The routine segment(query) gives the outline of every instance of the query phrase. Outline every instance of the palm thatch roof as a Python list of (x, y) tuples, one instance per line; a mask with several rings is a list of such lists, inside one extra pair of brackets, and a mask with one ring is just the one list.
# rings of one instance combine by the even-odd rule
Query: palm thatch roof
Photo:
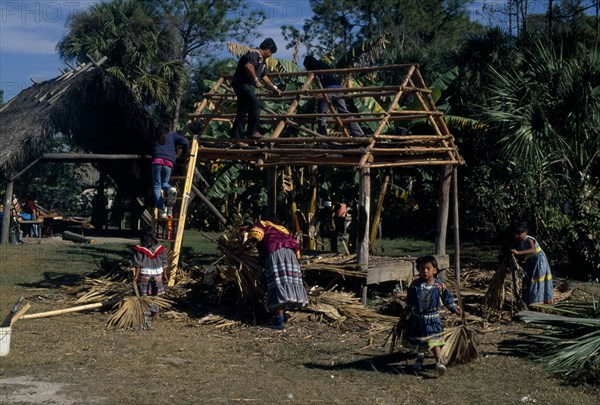
[[(120, 81), (102, 70), (97, 63), (81, 66), (54, 79), (35, 84), (22, 92), (0, 109), (0, 175), (5, 179), (10, 178), (47, 153), (54, 136), (59, 132), (67, 136), (73, 145), (84, 153), (101, 154), (133, 154), (146, 155), (151, 152), (152, 141), (157, 133), (157, 129), (150, 116), (136, 100), (130, 90)], [(99, 168), (105, 170), (119, 182), (118, 177), (129, 176), (128, 184), (132, 184), (131, 173), (141, 171), (133, 169), (139, 162), (113, 160), (99, 164)]]

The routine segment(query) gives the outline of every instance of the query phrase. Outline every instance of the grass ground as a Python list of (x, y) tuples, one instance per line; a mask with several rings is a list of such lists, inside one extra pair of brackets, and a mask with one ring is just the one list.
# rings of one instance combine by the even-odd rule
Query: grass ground
[[(476, 363), (450, 368), (446, 376), (438, 379), (433, 370), (431, 357), (427, 359), (424, 373), (417, 375), (411, 369), (412, 357), (401, 353), (389, 354), (380, 334), (370, 346), (368, 332), (361, 330), (345, 330), (314, 322), (292, 323), (283, 334), (260, 326), (251, 326), (222, 329), (200, 324), (195, 317), (176, 320), (162, 318), (154, 322), (151, 331), (105, 330), (108, 313), (97, 311), (69, 314), (44, 319), (19, 321), (13, 326), (9, 356), (0, 358), (0, 403), (77, 405), (82, 404), (201, 404), (246, 403), (269, 404), (305, 403), (328, 404), (444, 404), (453, 403), (476, 404), (598, 404), (600, 389), (588, 386), (577, 387), (565, 385), (529, 360), (498, 350), (497, 342), (515, 337), (524, 326), (518, 323), (493, 324), (482, 337), (481, 359)], [(110, 243), (93, 245), (53, 244), (0, 245), (0, 319), (19, 296), (24, 295), (32, 304), (31, 313), (70, 306), (64, 293), (57, 288), (97, 269), (100, 260), (129, 258), (132, 243)], [(189, 261), (202, 258), (208, 263), (218, 255), (214, 245), (198, 233), (186, 233), (185, 253)], [(400, 248), (390, 241), (389, 249), (399, 255), (429, 253), (428, 245), (415, 242)]]

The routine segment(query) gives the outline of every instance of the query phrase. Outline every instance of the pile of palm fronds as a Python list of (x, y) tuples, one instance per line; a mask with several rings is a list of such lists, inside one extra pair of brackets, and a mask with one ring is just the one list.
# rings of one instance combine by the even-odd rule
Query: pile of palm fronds
[(312, 288), (309, 292), (309, 302), (307, 309), (313, 313), (318, 315), (320, 320), (326, 319), (336, 325), (349, 322), (358, 327), (367, 327), (371, 323), (377, 322), (390, 323), (396, 323), (396, 318), (391, 316), (380, 314), (367, 308), (361, 303), (359, 298), (352, 293), (335, 291), (331, 290), (325, 291), (319, 288)]
[(552, 306), (552, 311), (562, 315), (528, 311), (519, 312), (517, 316), (538, 329), (542, 329), (541, 334), (537, 329), (535, 332), (527, 333), (523, 341), (505, 343), (513, 348), (528, 351), (552, 373), (559, 375), (574, 383), (588, 382), (594, 384), (598, 384), (600, 380), (600, 305), (594, 300), (590, 302), (582, 302), (562, 303)]
[[(81, 304), (99, 302), (103, 302), (128, 297), (131, 292), (131, 282), (133, 275), (133, 269), (131, 261), (127, 260), (116, 261), (104, 258), (100, 263), (99, 269), (83, 279), (81, 283), (71, 286), (62, 286), (63, 290), (71, 294), (76, 294), (77, 298), (76, 302)], [(166, 248), (165, 250), (169, 263), (173, 263), (173, 250)], [(170, 265), (165, 270), (168, 275)]]
[(517, 277), (517, 272), (521, 269), (516, 260), (513, 254), (506, 256), (499, 265), (490, 282), (485, 295), (484, 308), (486, 316), (502, 318), (504, 313), (505, 304), (507, 299), (507, 294), (510, 298), (510, 316), (512, 317), (516, 312), (525, 308), (520, 292), (519, 283)]
[(243, 243), (243, 232), (236, 228), (226, 234), (222, 234), (216, 241), (219, 250), (223, 255), (216, 267), (221, 278), (225, 282), (230, 282), (235, 287), (236, 293), (236, 306), (245, 310), (250, 310), (256, 316), (261, 312), (265, 312), (264, 306), (267, 288), (263, 268), (259, 261), (255, 247), (251, 246), (246, 247)]

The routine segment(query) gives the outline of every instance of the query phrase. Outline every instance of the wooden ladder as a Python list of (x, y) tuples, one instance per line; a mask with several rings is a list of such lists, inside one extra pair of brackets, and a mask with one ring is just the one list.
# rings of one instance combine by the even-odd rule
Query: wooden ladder
[[(171, 225), (175, 228), (175, 237), (171, 239), (161, 239), (162, 241), (170, 243), (173, 254), (170, 266), (168, 286), (174, 286), (185, 227), (186, 219), (190, 201), (195, 169), (197, 160), (198, 148), (198, 141), (197, 136), (194, 136), (191, 143), (189, 156), (187, 164), (185, 176), (172, 176), (170, 180), (184, 180), (184, 184), (183, 189), (179, 188), (178, 204), (173, 208), (173, 213), (179, 212), (171, 218), (159, 219), (154, 216), (154, 221), (162, 225), (164, 233)], [(156, 228), (158, 233), (158, 225)]]

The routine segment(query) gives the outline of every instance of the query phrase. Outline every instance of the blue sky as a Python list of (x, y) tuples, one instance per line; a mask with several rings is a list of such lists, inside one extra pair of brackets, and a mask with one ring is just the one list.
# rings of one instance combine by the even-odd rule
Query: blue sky
[[(7, 101), (32, 84), (31, 80), (50, 79), (60, 75), (59, 68), (66, 67), (60, 60), (55, 50), (56, 44), (65, 34), (64, 23), (69, 15), (86, 9), (91, 5), (103, 0), (0, 0), (0, 87), (4, 92), (4, 101)], [(252, 8), (264, 10), (267, 19), (260, 29), (261, 37), (273, 37), (280, 48), (276, 56), (290, 59), (292, 50), (285, 49), (285, 42), (281, 35), (280, 25), (295, 25), (300, 27), (305, 19), (312, 14), (307, 0), (247, 0), (248, 5)]]

